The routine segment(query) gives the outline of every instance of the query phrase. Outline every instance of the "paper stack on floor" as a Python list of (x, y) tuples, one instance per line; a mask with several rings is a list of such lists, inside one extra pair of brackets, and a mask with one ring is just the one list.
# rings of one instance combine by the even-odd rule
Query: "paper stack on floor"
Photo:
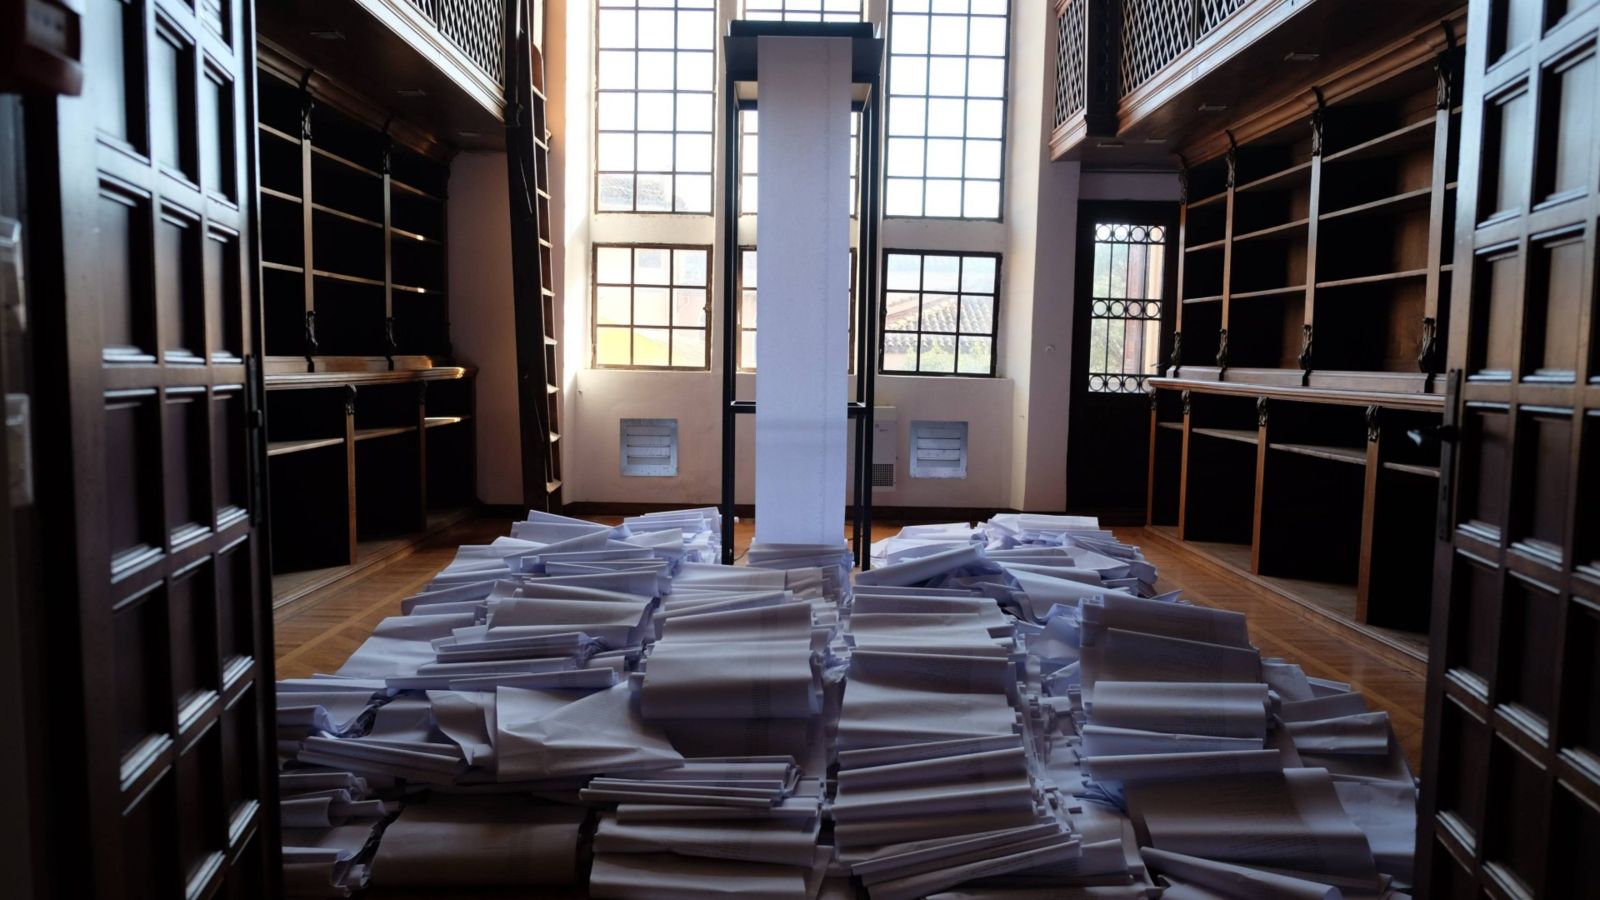
[(850, 553), (841, 545), (755, 545), (741, 567), (719, 566), (715, 509), (633, 516), (615, 528), (536, 512), (493, 543), (462, 547), (452, 563), (374, 632), (337, 673), (281, 682), (278, 697), (287, 891), (294, 896), (342, 896), (365, 885), (443, 888), (483, 884), (552, 888), (582, 881), (594, 898), (699, 898), (707, 892), (758, 898), (1055, 898), (1211, 900), (1401, 897), (1410, 875), (1416, 789), (1387, 718), (1344, 685), (1309, 678), (1293, 663), (1259, 657), (1241, 615), (1189, 605), (1157, 590), (1154, 567), (1088, 518), (1007, 514), (980, 525), (915, 526), (873, 547), (879, 566), (850, 580)]

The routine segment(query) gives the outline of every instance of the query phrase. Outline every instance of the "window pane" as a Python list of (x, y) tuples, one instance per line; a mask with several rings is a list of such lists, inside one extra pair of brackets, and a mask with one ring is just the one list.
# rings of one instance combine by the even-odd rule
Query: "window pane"
[(952, 333), (957, 332), (958, 316), (957, 296), (952, 295), (928, 294), (923, 296), (921, 329), (925, 332)]
[(629, 288), (612, 286), (599, 286), (596, 293), (596, 323), (603, 325), (613, 324), (626, 325), (631, 323), (631, 292)]
[(667, 366), (669, 362), (669, 329), (637, 329), (633, 330), (633, 365), (644, 366)]
[(962, 295), (961, 299), (960, 320), (960, 331), (968, 333), (991, 333), (994, 327), (993, 312), (993, 297), (987, 296)]
[(653, 288), (641, 287), (634, 290), (634, 325), (656, 325), (665, 326), (671, 324), (670, 313), (670, 292), (664, 288)]
[[(999, 219), (1007, 70), (1006, 43), (1008, 10), (1006, 0), (889, 0), (889, 145), (885, 160), (885, 214), (890, 216)], [(911, 143), (914, 138), (939, 138), (924, 145)]]
[(630, 364), (630, 339), (629, 329), (601, 327), (596, 329), (596, 338), (595, 357), (597, 365), (610, 366), (625, 366)]
[(935, 335), (923, 334), (920, 341), (918, 370), (923, 372), (940, 373), (955, 372), (955, 337), (948, 335)]
[(675, 249), (673, 253), (673, 271), (672, 284), (683, 287), (701, 287), (707, 283), (706, 251), (691, 249)]
[(672, 365), (679, 367), (694, 368), (706, 366), (706, 332), (702, 330), (675, 328), (672, 332)]
[(924, 256), (922, 289), (926, 291), (957, 291), (959, 284), (959, 274), (961, 270), (961, 258), (956, 256), (942, 255)]
[(611, 175), (601, 174), (598, 180), (597, 204), (601, 211), (625, 210), (632, 208), (633, 190), (633, 177), (629, 175)]
[(632, 251), (625, 247), (597, 247), (596, 252), (596, 282), (602, 284), (617, 284), (626, 285), (632, 283)]
[(966, 292), (981, 292), (991, 294), (995, 293), (996, 258), (983, 256), (963, 257), (961, 273), (961, 289)]
[(886, 267), (886, 287), (890, 290), (918, 290), (921, 286), (921, 257), (915, 255), (890, 253), (887, 258)]
[(671, 251), (664, 248), (641, 248), (634, 250), (634, 284), (665, 285), (670, 284), (668, 262)]
[(656, 211), (665, 212), (672, 211), (672, 176), (666, 175), (640, 174), (636, 179), (637, 188), (636, 197), (636, 208), (641, 211)]
[(757, 368), (756, 353), (756, 340), (754, 331), (746, 331), (741, 333), (740, 363), (742, 368), (753, 369)]
[(993, 339), (986, 337), (964, 337), (960, 338), (960, 350), (958, 362), (958, 372), (968, 374), (990, 374), (992, 367), (992, 351)]
[(884, 334), (883, 370), (888, 371), (916, 371), (916, 346), (917, 338), (915, 334), (891, 334)]

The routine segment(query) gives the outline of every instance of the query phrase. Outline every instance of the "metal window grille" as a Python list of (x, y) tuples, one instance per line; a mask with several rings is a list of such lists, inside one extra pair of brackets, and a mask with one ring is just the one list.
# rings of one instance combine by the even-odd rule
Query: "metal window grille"
[(1165, 227), (1115, 223), (1096, 223), (1095, 235), (1088, 362), (1090, 392), (1111, 393), (1135, 393), (1144, 391), (1145, 378), (1157, 372), (1167, 236)]

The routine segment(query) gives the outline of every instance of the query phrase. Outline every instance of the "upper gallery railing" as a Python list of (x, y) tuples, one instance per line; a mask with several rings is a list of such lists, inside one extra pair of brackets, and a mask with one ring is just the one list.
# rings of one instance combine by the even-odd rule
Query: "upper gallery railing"
[(438, 32), (451, 44), (494, 85), (504, 85), (506, 9), (506, 0), (405, 0), (437, 28)]
[(1057, 0), (1058, 35), (1056, 69), (1055, 129), (1075, 132), (1071, 144), (1090, 134), (1115, 134), (1118, 101), (1160, 74), (1252, 0)]

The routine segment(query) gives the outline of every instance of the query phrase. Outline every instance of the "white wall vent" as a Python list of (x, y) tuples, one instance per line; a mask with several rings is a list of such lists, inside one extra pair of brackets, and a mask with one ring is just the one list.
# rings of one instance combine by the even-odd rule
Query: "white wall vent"
[(968, 444), (968, 422), (913, 421), (910, 426), (911, 462), (911, 478), (944, 478), (965, 479), (967, 472)]
[(620, 467), (622, 476), (671, 477), (678, 475), (678, 421), (674, 419), (621, 419), (620, 424)]

